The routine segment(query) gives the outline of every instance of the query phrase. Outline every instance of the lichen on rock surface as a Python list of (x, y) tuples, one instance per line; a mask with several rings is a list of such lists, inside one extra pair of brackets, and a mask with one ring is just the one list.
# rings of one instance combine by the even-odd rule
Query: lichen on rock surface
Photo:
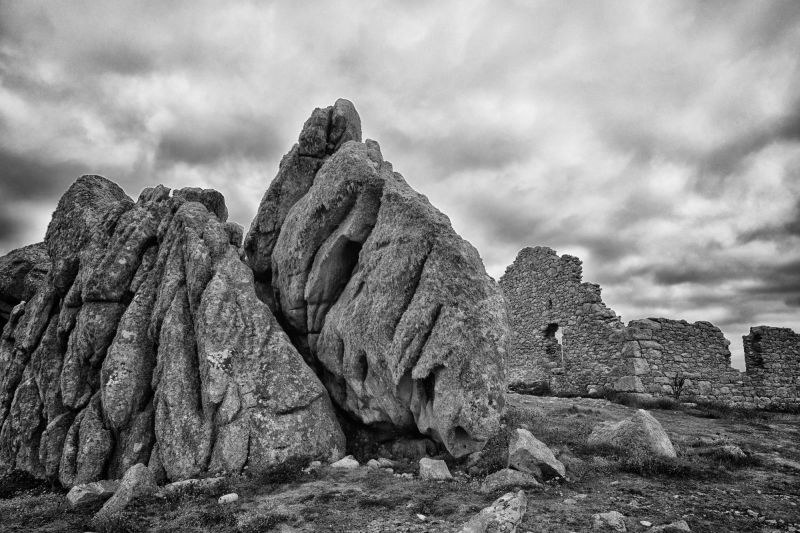
[(344, 450), (344, 438), (324, 388), (277, 323), (267, 306), (256, 297), (251, 270), (241, 261), (241, 227), (226, 222), (227, 210), (220, 192), (193, 188), (173, 191), (161, 186), (145, 189), (135, 203), (115, 184), (97, 175), (80, 177), (61, 199), (49, 227), (44, 244), (52, 267), (34, 295), (11, 311), (0, 341), (0, 469), (14, 468), (59, 481), (66, 486), (107, 478), (118, 478), (134, 464), (150, 464), (157, 478), (184, 479), (210, 471), (236, 472), (267, 467), (294, 457), (336, 459)]
[(261, 298), (272, 306), (294, 343), (321, 377), (334, 402), (363, 424), (431, 435), (457, 457), (479, 450), (498, 426), (503, 403), (507, 330), (505, 304), (497, 284), (486, 273), (478, 252), (453, 230), (448, 219), (417, 192), (384, 159), (376, 141), (361, 142), (360, 120), (350, 101), (338, 100), (333, 107), (315, 110), (304, 127), (298, 142), (283, 159), (278, 174), (264, 197), (245, 241), (248, 262), (254, 271)]

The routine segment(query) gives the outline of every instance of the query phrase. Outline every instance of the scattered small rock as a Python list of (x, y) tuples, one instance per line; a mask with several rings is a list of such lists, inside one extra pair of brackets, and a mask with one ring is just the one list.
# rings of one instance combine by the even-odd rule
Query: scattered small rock
[(610, 511), (610, 512), (595, 514), (593, 516), (593, 529), (603, 531), (607, 531), (626, 532), (627, 530), (624, 519), (626, 517), (617, 511)]
[(648, 527), (648, 528), (652, 526), (652, 523), (648, 521), (644, 520), (643, 520), (639, 522), (641, 526)]
[(71, 488), (66, 497), (71, 506), (75, 507), (103, 502), (111, 498), (118, 489), (120, 485), (120, 480), (102, 480), (94, 482), (76, 485)]
[(367, 467), (371, 469), (378, 469), (380, 468), (380, 464), (378, 460), (374, 459), (370, 459), (366, 464)]
[(351, 455), (349, 455), (329, 465), (334, 468), (351, 469), (355, 469), (360, 466), (359, 462)]
[(381, 468), (392, 468), (395, 466), (395, 462), (387, 458), (383, 457), (379, 457), (377, 460)]
[(239, 497), (237, 493), (229, 493), (219, 497), (218, 502), (220, 504), (229, 504), (238, 501)]
[(516, 492), (509, 492), (499, 498), (490, 506), (481, 511), (462, 527), (459, 533), (480, 533), (497, 532), (514, 533), (525, 514), (527, 506), (527, 499), (523, 490)]
[(419, 474), (421, 479), (428, 480), (449, 480), (453, 478), (444, 460), (431, 459), (426, 457), (419, 460)]
[(170, 495), (188, 489), (204, 491), (212, 491), (221, 487), (225, 481), (225, 477), (213, 477), (200, 479), (195, 478), (178, 481), (166, 485), (158, 492), (162, 495)]
[(650, 531), (652, 533), (669, 533), (692, 532), (688, 524), (685, 520), (678, 520), (667, 524), (653, 527)]
[(541, 486), (534, 476), (528, 473), (506, 468), (489, 475), (484, 480), (479, 491), (483, 493), (489, 493), (501, 490), (506, 490), (516, 488), (528, 488)]

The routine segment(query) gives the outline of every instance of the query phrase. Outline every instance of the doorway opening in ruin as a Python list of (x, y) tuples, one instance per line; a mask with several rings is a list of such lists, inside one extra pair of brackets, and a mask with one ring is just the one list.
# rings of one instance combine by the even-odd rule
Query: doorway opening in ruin
[(558, 323), (551, 323), (544, 329), (545, 347), (545, 352), (550, 360), (560, 360), (562, 367), (564, 364), (564, 357), (562, 343), (563, 335)]

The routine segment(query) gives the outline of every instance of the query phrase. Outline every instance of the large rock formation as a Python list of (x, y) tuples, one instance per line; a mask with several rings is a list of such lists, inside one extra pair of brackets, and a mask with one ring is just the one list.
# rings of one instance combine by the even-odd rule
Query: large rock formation
[(8, 254), (0, 258), (0, 332), (8, 321), (12, 308), (22, 301), (26, 301), (32, 297), (43, 283), (50, 269), (50, 262), (44, 242), (26, 246), (12, 251)]
[(16, 468), (69, 485), (120, 476), (132, 465), (146, 462), (157, 475), (173, 480), (194, 477), (206, 471), (234, 472), (265, 467), (292, 457), (338, 458), (345, 444), (326, 392), (254, 291), (252, 272), (240, 259), (241, 226), (226, 222), (227, 212), (222, 195), (212, 190), (149, 188), (134, 203), (118, 186), (99, 176), (83, 176), (62, 196), (47, 232), (45, 244), (52, 268), (34, 296), (13, 308), (0, 342), (0, 468)]
[(261, 298), (273, 308), (295, 344), (319, 374), (336, 404), (362, 423), (377, 427), (418, 431), (442, 442), (455, 457), (481, 449), (499, 422), (503, 399), (507, 330), (504, 300), (497, 285), (486, 273), (477, 251), (453, 231), (448, 219), (408, 185), (383, 157), (376, 141), (361, 142), (360, 118), (350, 102), (339, 99), (333, 107), (316, 109), (303, 128), (298, 142), (283, 159), (277, 176), (269, 187), (245, 241), (248, 262), (254, 270)]

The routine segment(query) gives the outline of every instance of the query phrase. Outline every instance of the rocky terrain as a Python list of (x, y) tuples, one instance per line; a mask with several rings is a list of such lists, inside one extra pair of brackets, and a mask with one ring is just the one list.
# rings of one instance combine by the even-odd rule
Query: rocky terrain
[[(546, 398), (509, 394), (501, 432), (484, 448), (482, 460), (469, 467), (471, 460), (445, 457), (452, 480), (424, 479), (419, 462), (401, 458), (378, 463), (370, 453), (355, 455), (361, 465), (350, 469), (328, 465), (290, 464), (263, 474), (226, 477), (222, 483), (211, 478), (205, 485), (162, 488), (101, 523), (93, 521), (103, 499), (72, 507), (62, 490), (53, 492), (47, 486), (18, 484), (19, 492), (0, 494), (0, 511), (4, 531), (79, 531), (366, 532), (458, 532), (476, 515), (506, 493), (524, 489), (527, 510), (517, 525), (516, 532), (587, 532), (616, 530), (601, 516), (619, 512), (626, 531), (685, 531), (683, 522), (692, 532), (800, 532), (800, 451), (797, 446), (800, 415), (730, 412), (693, 408), (650, 411), (674, 444), (677, 458), (656, 462), (630, 457), (608, 448), (586, 445), (594, 426), (631, 418), (637, 410), (603, 400), (572, 398)], [(540, 481), (517, 470), (506, 471), (508, 428), (527, 426), (534, 437), (546, 444), (565, 467), (566, 477)], [(219, 504), (220, 496), (236, 493), (236, 502)], [(724, 451), (725, 447), (738, 448), (745, 456), (737, 458)], [(506, 481), (495, 473), (517, 472)]]
[[(81, 176), (60, 199), (43, 241), (0, 257), (0, 528), (4, 531), (485, 531), (688, 530), (797, 530), (798, 416), (749, 411), (745, 418), (685, 407), (673, 402), (673, 411), (634, 410), (599, 399), (540, 398), (506, 393), (508, 326), (505, 300), (498, 284), (487, 275), (478, 252), (453, 230), (448, 219), (392, 169), (374, 140), (362, 142), (360, 118), (351, 102), (315, 109), (266, 191), (248, 233), (228, 217), (223, 194), (212, 190), (153, 186), (133, 200), (116, 184), (100, 176)], [(743, 487), (746, 504), (721, 487)]]

